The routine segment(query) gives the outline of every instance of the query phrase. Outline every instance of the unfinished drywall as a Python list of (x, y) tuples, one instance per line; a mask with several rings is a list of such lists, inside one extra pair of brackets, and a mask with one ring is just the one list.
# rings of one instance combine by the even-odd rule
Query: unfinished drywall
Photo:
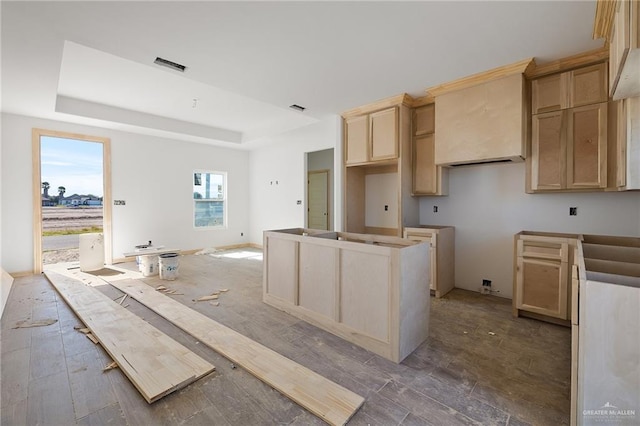
[[(2, 265), (9, 273), (32, 271), (33, 256), (32, 203), (31, 186), (32, 182), (31, 129), (35, 127), (53, 130), (107, 137), (111, 139), (112, 169), (112, 199), (125, 201), (126, 205), (113, 206), (113, 259), (123, 258), (123, 252), (130, 252), (136, 245), (152, 240), (154, 244), (174, 247), (186, 250), (244, 243), (248, 242), (249, 223), (248, 152), (162, 138), (10, 114), (2, 114), (2, 250), (3, 254)], [(193, 222), (192, 182), (194, 169), (228, 172), (228, 227), (224, 229), (194, 229)]]
[(399, 208), (397, 192), (398, 180), (398, 173), (392, 173), (368, 174), (365, 177), (365, 226), (369, 227), (390, 228), (397, 228), (398, 224), (398, 212)]
[[(525, 167), (523, 163), (461, 167), (450, 170), (449, 197), (422, 197), (420, 204), (420, 224), (455, 225), (455, 287), (478, 291), (483, 279), (491, 279), (493, 290), (499, 290), (498, 296), (511, 298), (513, 281), (513, 235), (522, 230), (617, 235), (640, 236), (640, 192), (539, 194), (528, 194), (524, 193)], [(578, 207), (578, 216), (569, 216), (569, 207)], [(438, 213), (433, 212), (433, 206), (438, 206)]]
[[(342, 227), (342, 195), (341, 186), (342, 157), (340, 149), (341, 131), (341, 119), (337, 116), (332, 116), (322, 121), (272, 138), (269, 146), (251, 151), (250, 156), (251, 241), (262, 246), (262, 234), (264, 230), (298, 227), (304, 227), (305, 219), (306, 199), (305, 195), (306, 183), (305, 157), (306, 153), (334, 147), (334, 170), (335, 178), (333, 212), (335, 230)], [(296, 204), (299, 199), (301, 204)]]

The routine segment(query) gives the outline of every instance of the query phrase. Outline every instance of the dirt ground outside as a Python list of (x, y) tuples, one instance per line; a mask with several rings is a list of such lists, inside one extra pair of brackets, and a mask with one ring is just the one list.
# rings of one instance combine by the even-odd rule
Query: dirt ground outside
[[(64, 230), (79, 231), (95, 227), (102, 228), (103, 224), (103, 211), (102, 207), (90, 207), (86, 206), (74, 207), (59, 207), (42, 207), (43, 225), (43, 232), (52, 231), (66, 231)], [(77, 240), (72, 244), (61, 248), (43, 249), (43, 265), (65, 262), (79, 261), (79, 250)], [(54, 236), (43, 236), (43, 247), (56, 246), (55, 242), (68, 236)]]

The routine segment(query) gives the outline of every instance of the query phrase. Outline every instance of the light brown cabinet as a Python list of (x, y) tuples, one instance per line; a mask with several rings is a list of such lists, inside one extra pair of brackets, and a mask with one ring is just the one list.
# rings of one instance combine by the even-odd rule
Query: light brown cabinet
[(607, 102), (575, 108), (534, 115), (532, 119), (531, 176), (531, 188), (535, 191), (543, 191), (574, 189), (602, 189), (607, 187)]
[(435, 165), (435, 105), (432, 103), (414, 108), (413, 113), (412, 162), (412, 175), (413, 179), (412, 190), (412, 195), (446, 195), (448, 191), (448, 169)]
[(430, 272), (430, 280), (429, 287), (432, 294), (437, 298), (442, 297), (454, 288), (455, 284), (455, 270), (454, 266), (455, 258), (455, 231), (454, 227), (448, 226), (434, 226), (425, 225), (418, 227), (409, 227), (405, 228), (403, 236), (407, 239), (414, 241), (427, 242), (430, 244), (429, 260)]
[(398, 127), (397, 108), (395, 107), (373, 113), (369, 115), (371, 134), (371, 161), (375, 161), (389, 159), (393, 159), (398, 157)]
[(551, 318), (566, 321), (564, 325), (569, 325), (571, 308), (569, 265), (572, 261), (573, 250), (577, 243), (576, 237), (566, 236), (554, 236), (524, 232), (515, 235), (515, 269), (513, 303), (513, 310), (514, 316), (523, 315), (547, 320)]
[(362, 164), (377, 161), (397, 158), (398, 154), (398, 112), (396, 107), (386, 109), (369, 114), (345, 118), (344, 130), (345, 138), (345, 160), (346, 164)]
[(429, 264), (421, 260), (429, 255), (429, 246), (401, 238), (330, 232), (299, 228), (264, 232), (263, 295), (264, 302), (395, 362), (400, 362), (428, 338), (430, 301), (427, 284)]
[(602, 63), (540, 78), (532, 81), (532, 113), (537, 114), (598, 103), (607, 102), (607, 72), (606, 63)]
[(418, 199), (411, 197), (412, 186), (411, 143), (412, 139), (411, 120), (412, 97), (403, 94), (361, 107), (343, 113), (344, 125), (344, 222), (346, 232), (386, 235), (401, 237), (403, 227), (408, 223), (418, 223)]
[(616, 2), (616, 9), (613, 19), (611, 33), (609, 37), (609, 85), (611, 97), (616, 100), (640, 96), (640, 0), (622, 0)]
[(530, 155), (527, 160), (529, 172), (527, 183), (527, 192), (594, 190), (603, 190), (607, 188), (608, 180), (608, 117), (606, 63), (600, 63), (561, 73), (540, 78), (532, 81), (532, 99), (531, 146)]
[(368, 159), (368, 153), (369, 127), (368, 116), (364, 116), (352, 117), (345, 120), (345, 152), (345, 160), (347, 164), (365, 163)]

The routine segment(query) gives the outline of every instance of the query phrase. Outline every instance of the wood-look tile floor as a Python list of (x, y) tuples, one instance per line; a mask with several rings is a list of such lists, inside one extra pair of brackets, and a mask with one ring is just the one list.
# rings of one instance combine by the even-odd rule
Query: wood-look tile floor
[[(238, 250), (231, 258), (214, 255), (185, 256), (180, 259), (180, 279), (162, 282), (157, 276), (143, 279), (154, 287), (161, 284), (185, 294), (171, 297), (367, 398), (363, 406), (350, 421), (348, 425), (522, 425), (560, 425), (569, 423), (570, 399), (570, 329), (530, 319), (511, 317), (511, 301), (457, 289), (442, 299), (431, 298), (430, 338), (400, 364), (395, 364), (262, 303), (262, 263), (256, 251)], [(221, 356), (132, 299), (126, 298), (127, 308), (215, 365), (217, 371), (149, 406), (119, 370), (101, 371), (111, 361), (103, 350), (73, 328), (82, 324), (42, 275), (16, 279), (1, 320), (1, 425), (16, 425), (311, 425), (323, 422)], [(53, 325), (30, 328), (13, 328), (19, 320), (58, 319)], [(221, 287), (230, 289), (221, 295), (218, 305), (193, 300)], [(108, 284), (98, 288), (113, 299), (123, 294)], [(135, 264), (123, 264), (127, 269), (135, 269)]]

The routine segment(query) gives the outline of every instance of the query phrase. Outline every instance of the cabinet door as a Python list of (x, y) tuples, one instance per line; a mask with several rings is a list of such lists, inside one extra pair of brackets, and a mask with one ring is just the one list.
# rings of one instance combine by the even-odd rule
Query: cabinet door
[(517, 244), (518, 250), (516, 284), (516, 305), (517, 309), (536, 313), (562, 319), (569, 319), (567, 306), (568, 288), (568, 243), (557, 243), (519, 240)]
[(413, 174), (413, 194), (418, 195), (436, 194), (438, 189), (438, 171), (435, 162), (435, 136), (433, 133), (414, 137), (412, 162)]
[(397, 114), (397, 109), (396, 107), (370, 114), (371, 156), (371, 161), (398, 158), (398, 137)]
[(435, 104), (431, 104), (419, 107), (414, 110), (413, 123), (414, 135), (421, 135), (429, 133), (433, 133), (435, 130)]
[(567, 188), (605, 188), (607, 184), (607, 103), (596, 104), (568, 110), (567, 176)]
[(368, 161), (368, 133), (369, 129), (368, 122), (368, 116), (363, 116), (353, 117), (345, 120), (345, 163), (350, 164), (363, 163)]
[(568, 73), (560, 73), (541, 78), (532, 81), (532, 114), (536, 114), (560, 110), (568, 107)]
[(604, 63), (578, 69), (570, 72), (570, 107), (576, 107), (606, 102), (608, 97), (607, 86), (607, 64)]
[(621, 69), (630, 47), (630, 21), (629, 16), (630, 10), (630, 1), (619, 1), (616, 6), (616, 10), (611, 31), (609, 50), (609, 88), (611, 97), (613, 97), (618, 82)]
[(421, 231), (418, 233), (413, 233), (405, 231), (404, 238), (406, 238), (413, 241), (428, 242), (430, 247), (429, 262), (429, 286), (430, 290), (437, 291), (437, 234), (425, 229), (424, 233)]
[(533, 190), (558, 190), (566, 187), (566, 119), (565, 121), (566, 111), (559, 110), (554, 112), (532, 116), (532, 169), (531, 184)]

